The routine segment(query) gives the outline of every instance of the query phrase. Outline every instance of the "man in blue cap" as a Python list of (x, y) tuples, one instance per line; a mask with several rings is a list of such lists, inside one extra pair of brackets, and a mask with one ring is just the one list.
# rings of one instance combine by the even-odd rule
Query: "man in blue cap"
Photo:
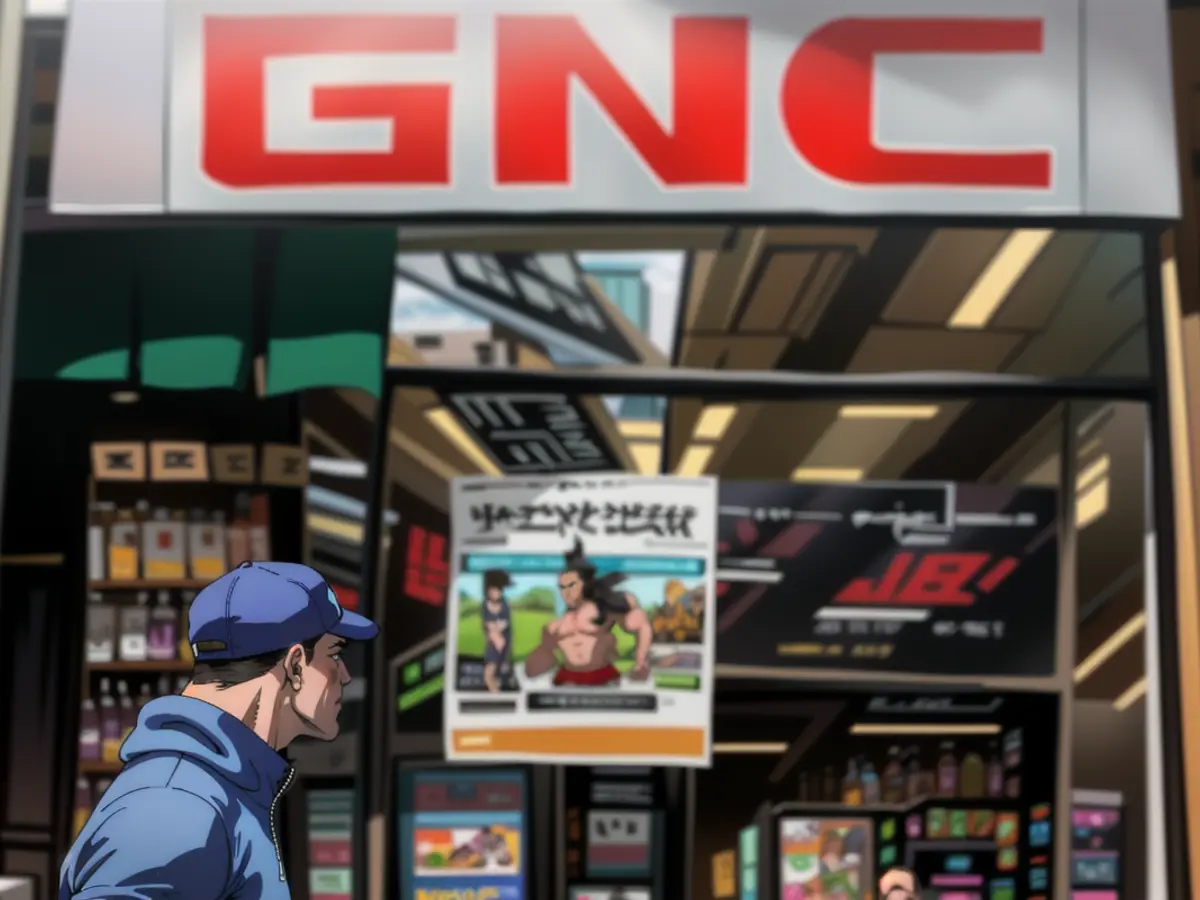
[(279, 802), (294, 776), (282, 752), (296, 737), (336, 738), (343, 690), (350, 678), (341, 654), (346, 642), (374, 639), (379, 629), (368, 619), (343, 609), (326, 581), (310, 567), (290, 563), (247, 562), (208, 585), (195, 599), (189, 612), (189, 640), (196, 658), (191, 681), (181, 696), (165, 696), (147, 703), (120, 753), (125, 766), (100, 801), (64, 861), (60, 876), (59, 900), (176, 898), (180, 900), (290, 898), (279, 835)]

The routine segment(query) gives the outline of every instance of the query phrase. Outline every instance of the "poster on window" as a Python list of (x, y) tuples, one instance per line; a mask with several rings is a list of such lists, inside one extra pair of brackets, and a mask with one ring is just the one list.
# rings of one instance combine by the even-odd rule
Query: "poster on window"
[(714, 623), (707, 607), (715, 587), (716, 479), (612, 474), (583, 476), (466, 477), (454, 480), (451, 499), (452, 587), (447, 606), (447, 673), (444, 712), (446, 755), (451, 760), (545, 762), (586, 765), (637, 764), (709, 766)]

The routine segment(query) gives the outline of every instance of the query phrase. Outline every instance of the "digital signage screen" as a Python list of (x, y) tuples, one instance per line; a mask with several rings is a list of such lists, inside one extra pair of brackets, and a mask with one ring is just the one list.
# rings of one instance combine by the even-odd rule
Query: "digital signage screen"
[(528, 788), (526, 772), (518, 769), (472, 770), (433, 769), (423, 770), (400, 770), (399, 820), (397, 854), (401, 900), (526, 900), (528, 855)]

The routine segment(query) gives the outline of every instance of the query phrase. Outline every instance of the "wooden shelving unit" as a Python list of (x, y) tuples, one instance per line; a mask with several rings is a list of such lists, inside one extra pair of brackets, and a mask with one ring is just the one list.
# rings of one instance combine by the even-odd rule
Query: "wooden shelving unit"
[(86, 669), (95, 673), (109, 673), (168, 674), (191, 673), (193, 666), (192, 662), (179, 660), (165, 661), (157, 660), (135, 661), (117, 661), (102, 663), (86, 663)]
[(78, 764), (80, 773), (86, 775), (112, 775), (114, 776), (120, 772), (123, 766), (122, 762), (111, 763), (99, 761), (85, 761), (81, 760)]
[(92, 581), (88, 583), (88, 591), (116, 591), (120, 590), (135, 591), (170, 590), (193, 590), (198, 591), (208, 585), (209, 581), (192, 579), (138, 579), (134, 580), (114, 580)]

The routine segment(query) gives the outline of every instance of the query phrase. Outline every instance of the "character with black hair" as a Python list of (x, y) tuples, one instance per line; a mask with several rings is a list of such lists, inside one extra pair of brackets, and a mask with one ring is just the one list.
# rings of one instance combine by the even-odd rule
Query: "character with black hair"
[[(620, 674), (613, 663), (616, 657), (616, 637), (611, 631), (616, 624), (635, 638), (634, 666), (630, 674), (636, 681), (649, 678), (649, 650), (654, 636), (649, 619), (631, 594), (616, 589), (626, 576), (616, 573), (598, 576), (596, 565), (585, 556), (581, 541), (576, 539), (573, 548), (564, 555), (564, 568), (559, 577), (559, 590), (567, 608), (565, 613), (545, 626), (540, 645), (525, 658), (526, 676), (537, 677), (558, 666), (554, 679), (555, 686), (600, 687), (620, 683)], [(559, 663), (555, 650), (563, 657)]]
[(511, 613), (503, 591), (513, 583), (507, 572), (497, 569), (485, 571), (483, 578), (485, 594), (481, 617), (485, 640), (484, 663), (484, 680), (488, 691), (494, 693), (501, 692), (501, 678), (507, 678), (512, 669), (512, 638)]

